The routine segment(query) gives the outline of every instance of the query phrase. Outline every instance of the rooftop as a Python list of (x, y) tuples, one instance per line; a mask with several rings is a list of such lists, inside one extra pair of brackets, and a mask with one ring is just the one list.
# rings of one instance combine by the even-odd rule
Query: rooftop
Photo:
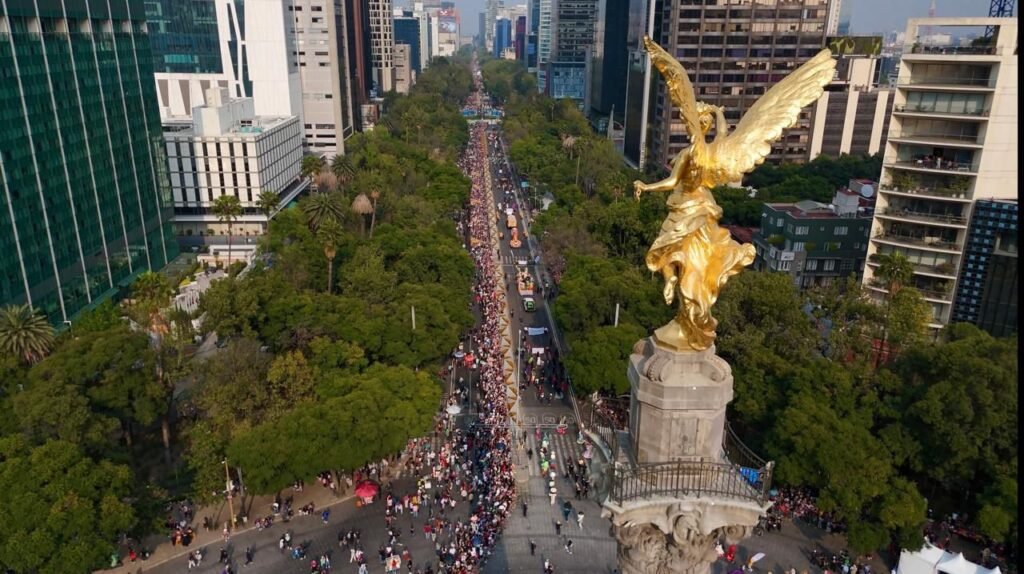
[[(766, 203), (767, 206), (779, 212), (785, 213), (796, 219), (850, 219), (851, 217), (843, 216), (836, 213), (830, 205), (820, 203), (808, 200), (795, 203)], [(870, 219), (872, 215), (871, 211), (861, 207), (858, 211), (857, 218), (863, 218)]]

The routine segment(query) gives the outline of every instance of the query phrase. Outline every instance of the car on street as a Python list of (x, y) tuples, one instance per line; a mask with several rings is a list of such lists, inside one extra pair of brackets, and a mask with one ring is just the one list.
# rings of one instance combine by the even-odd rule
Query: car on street
[(536, 309), (536, 305), (534, 299), (531, 297), (525, 297), (522, 301), (524, 310), (527, 312), (534, 312)]

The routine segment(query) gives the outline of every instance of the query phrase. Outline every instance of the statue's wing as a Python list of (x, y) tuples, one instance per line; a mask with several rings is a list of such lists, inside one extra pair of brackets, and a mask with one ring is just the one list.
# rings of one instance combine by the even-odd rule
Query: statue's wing
[(771, 143), (780, 137), (784, 129), (794, 125), (802, 108), (818, 99), (827, 84), (833, 80), (836, 63), (828, 49), (824, 49), (772, 87), (749, 108), (732, 133), (723, 138), (717, 138), (710, 146), (709, 157), (716, 159), (717, 166), (723, 170), (723, 181), (737, 181), (746, 173), (762, 162), (771, 150)]
[(680, 110), (681, 118), (693, 144), (703, 144), (697, 107), (697, 102), (692, 84), (680, 62), (648, 37), (644, 36), (644, 45), (650, 55), (652, 62), (662, 75), (666, 83), (671, 100)]

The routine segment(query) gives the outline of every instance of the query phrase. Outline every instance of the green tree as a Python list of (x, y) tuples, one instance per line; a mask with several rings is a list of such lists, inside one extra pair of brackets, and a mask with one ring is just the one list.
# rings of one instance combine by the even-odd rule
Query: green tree
[(327, 293), (330, 294), (333, 287), (333, 276), (334, 262), (338, 248), (344, 239), (344, 233), (340, 225), (335, 221), (329, 219), (321, 224), (317, 229), (316, 234), (317, 239), (322, 247), (324, 256), (327, 261), (328, 268)]
[(316, 193), (309, 196), (300, 202), (300, 207), (305, 214), (310, 228), (315, 231), (321, 225), (328, 220), (339, 222), (344, 221), (344, 208), (341, 195), (334, 193)]
[(331, 159), (330, 168), (332, 172), (342, 186), (348, 185), (356, 175), (356, 170), (355, 166), (351, 160), (350, 156), (342, 154), (337, 154)]
[(887, 254), (881, 254), (879, 257), (879, 264), (876, 272), (891, 296), (896, 295), (902, 287), (910, 283), (913, 277), (914, 269), (912, 264), (902, 252), (894, 251)]
[(597, 391), (604, 391), (616, 396), (628, 392), (630, 385), (625, 370), (633, 345), (647, 334), (645, 330), (635, 324), (621, 324), (617, 326), (603, 326), (592, 329), (584, 335), (574, 339), (572, 350), (565, 358), (565, 364), (572, 379), (574, 388), (580, 393), (591, 393)]
[(311, 178), (321, 173), (326, 168), (326, 162), (323, 157), (313, 154), (303, 156), (301, 163), (300, 172), (303, 177)]
[(211, 210), (221, 223), (226, 223), (228, 230), (228, 262), (230, 265), (232, 258), (232, 241), (233, 237), (232, 230), (233, 224), (240, 216), (242, 212), (242, 207), (239, 198), (233, 195), (221, 195), (215, 199)]
[(132, 496), (134, 478), (128, 468), (105, 461), (96, 462), (74, 444), (62, 441), (50, 441), (34, 447), (19, 436), (0, 437), (0, 509), (4, 509), (6, 517), (0, 524), (0, 564), (19, 572), (67, 572), (71, 570), (96, 571), (109, 565), (109, 556), (116, 551), (118, 534), (132, 530), (137, 518), (127, 500)]
[(260, 212), (266, 217), (265, 232), (269, 229), (270, 220), (271, 216), (278, 207), (280, 203), (280, 195), (273, 191), (264, 189), (260, 193), (257, 200), (257, 206)]
[(31, 306), (27, 305), (10, 305), (0, 308), (0, 352), (4, 356), (16, 357), (26, 364), (33, 364), (39, 361), (47, 355), (54, 346), (54, 333), (52, 327), (44, 316), (36, 313)]

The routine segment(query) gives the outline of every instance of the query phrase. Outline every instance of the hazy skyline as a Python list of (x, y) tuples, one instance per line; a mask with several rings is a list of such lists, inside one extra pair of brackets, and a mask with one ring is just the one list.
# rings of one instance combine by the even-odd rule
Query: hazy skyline
[[(851, 28), (854, 33), (865, 34), (876, 32), (888, 32), (905, 29), (907, 19), (915, 17), (927, 17), (931, 0), (843, 0), (852, 3)], [(985, 16), (988, 12), (990, 0), (936, 0), (936, 15), (941, 17), (966, 16)], [(455, 0), (461, 19), (461, 35), (472, 36), (478, 33), (478, 14), (484, 10), (486, 0)], [(506, 0), (506, 5), (526, 4), (526, 1)], [(395, 0), (395, 5), (408, 5), (412, 0)]]

